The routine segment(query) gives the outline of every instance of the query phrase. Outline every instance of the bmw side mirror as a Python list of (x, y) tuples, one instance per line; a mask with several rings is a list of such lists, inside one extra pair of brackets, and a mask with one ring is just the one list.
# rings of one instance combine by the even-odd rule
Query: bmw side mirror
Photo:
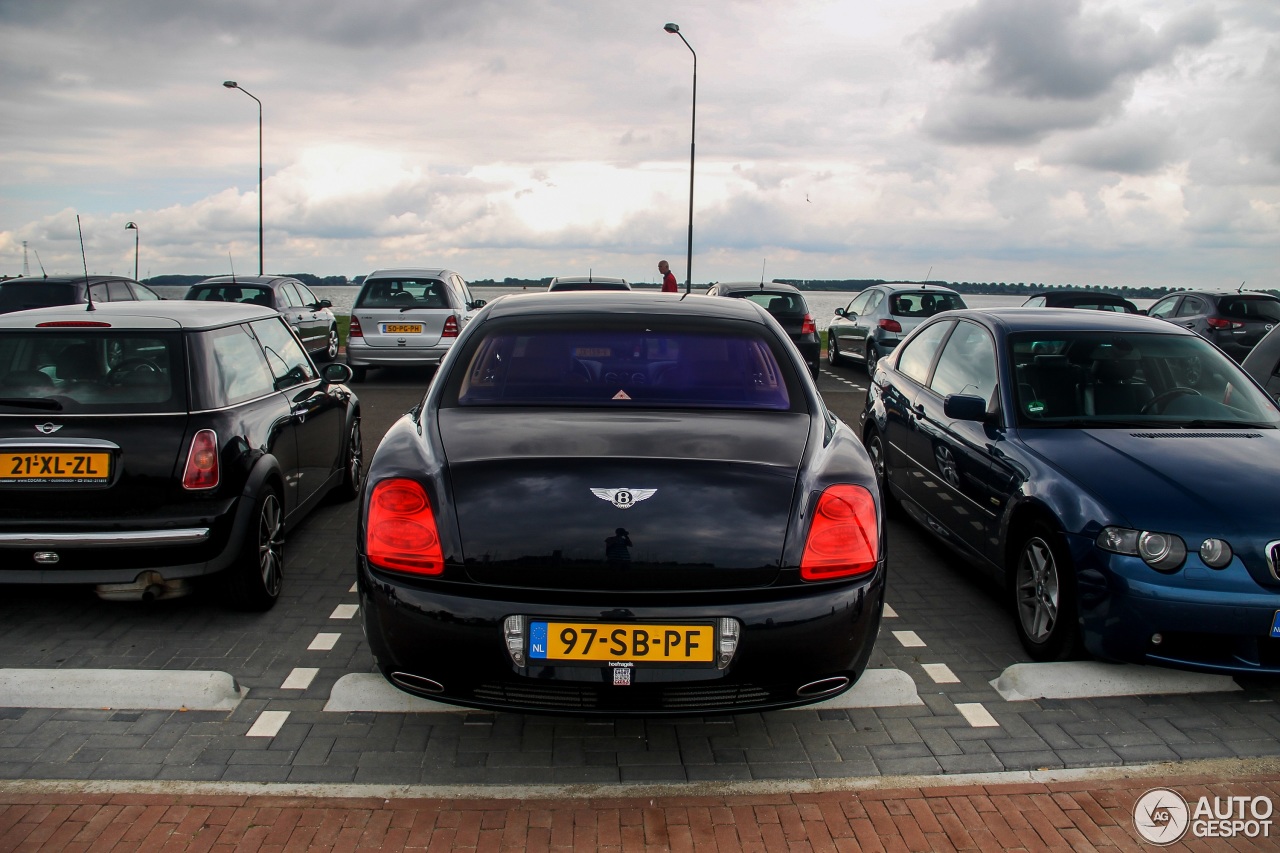
[(352, 368), (344, 362), (330, 362), (324, 368), (322, 374), (325, 381), (330, 384), (344, 384), (350, 382), (354, 374)]
[(945, 396), (943, 406), (944, 415), (950, 419), (968, 421), (983, 422), (987, 421), (987, 401), (980, 397), (969, 395), (958, 395), (954, 394)]

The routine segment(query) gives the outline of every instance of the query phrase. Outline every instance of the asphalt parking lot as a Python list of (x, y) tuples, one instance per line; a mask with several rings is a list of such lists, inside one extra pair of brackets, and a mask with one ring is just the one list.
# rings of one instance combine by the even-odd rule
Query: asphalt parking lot
[[(99, 601), (88, 589), (5, 587), (0, 598), (0, 779), (147, 780), (404, 785), (558, 786), (814, 780), (1146, 765), (1164, 761), (1264, 757), (1280, 755), (1280, 684), (1085, 663), (1068, 671), (1028, 667), (1000, 592), (903, 520), (891, 520), (888, 607), (866, 682), (830, 704), (765, 714), (669, 719), (603, 719), (484, 713), (415, 702), (382, 688), (362, 635), (354, 587), (354, 503), (319, 508), (288, 540), (285, 594), (269, 614), (233, 614), (203, 595), (148, 604)], [(355, 386), (362, 400), (366, 459), (394, 418), (417, 402), (430, 374), (405, 371)], [(865, 375), (859, 368), (824, 368), (819, 385), (834, 412), (853, 423), (864, 397)], [(1085, 685), (1092, 695), (1058, 698), (1054, 688), (1068, 682)]]

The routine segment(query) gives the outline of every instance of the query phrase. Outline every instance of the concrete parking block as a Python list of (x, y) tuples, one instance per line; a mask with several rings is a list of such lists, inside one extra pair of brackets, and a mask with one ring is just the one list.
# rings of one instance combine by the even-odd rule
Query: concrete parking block
[(160, 710), (235, 710), (246, 693), (227, 672), (205, 671), (72, 669), (2, 669), (0, 674), (0, 700), (5, 706), (23, 708), (98, 709), (117, 708)]
[(1072, 699), (1115, 696), (1228, 692), (1241, 691), (1241, 687), (1229, 676), (1189, 672), (1163, 668), (1105, 663), (1097, 661), (1071, 661), (1051, 663), (1020, 663), (1006, 668), (999, 677), (989, 682), (1007, 702), (1040, 699)]

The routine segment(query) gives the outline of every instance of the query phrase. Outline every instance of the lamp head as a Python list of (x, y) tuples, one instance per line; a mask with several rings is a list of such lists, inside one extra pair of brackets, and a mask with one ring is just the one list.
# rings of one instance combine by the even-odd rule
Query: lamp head
[(223, 86), (231, 89), (238, 88), (238, 85), (236, 81), (224, 81)]
[(665, 31), (672, 34), (678, 34), (680, 30), (679, 26), (674, 23), (667, 23), (664, 27)]
[(131, 221), (125, 225), (125, 230), (138, 230), (138, 227), (135, 222)]

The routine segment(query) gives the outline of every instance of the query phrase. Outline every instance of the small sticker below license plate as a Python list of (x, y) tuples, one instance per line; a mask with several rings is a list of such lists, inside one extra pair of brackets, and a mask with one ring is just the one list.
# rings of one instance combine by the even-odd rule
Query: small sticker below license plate
[(614, 686), (629, 686), (631, 683), (631, 677), (632, 669), (628, 667), (615, 667), (612, 671), (612, 682)]

